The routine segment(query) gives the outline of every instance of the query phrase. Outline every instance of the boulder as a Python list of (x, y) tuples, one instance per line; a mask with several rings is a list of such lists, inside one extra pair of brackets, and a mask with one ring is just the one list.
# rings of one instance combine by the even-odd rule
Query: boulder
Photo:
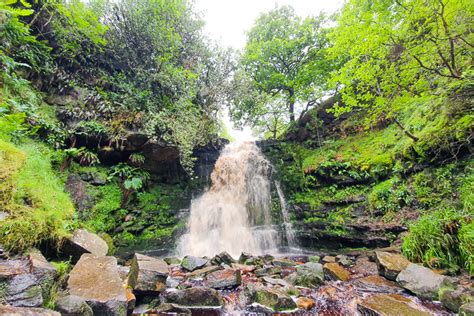
[(256, 270), (256, 267), (251, 265), (247, 265), (236, 263), (234, 263), (230, 266), (234, 269), (237, 269), (241, 271), (241, 273), (248, 273), (252, 272)]
[(390, 280), (395, 280), (398, 274), (407, 267), (410, 263), (406, 258), (399, 254), (392, 253), (379, 251), (375, 251), (375, 257), (376, 261), (380, 274), (384, 276)]
[(470, 302), (465, 304), (464, 304), (460, 307), (459, 312), (459, 316), (474, 316), (474, 302)]
[(188, 271), (193, 271), (200, 268), (204, 267), (208, 262), (208, 260), (207, 259), (191, 256), (188, 256), (184, 257), (181, 263), (181, 266)]
[(359, 275), (365, 276), (374, 275), (379, 275), (377, 264), (369, 259), (369, 257), (365, 256), (361, 256), (356, 259), (355, 265), (351, 268), (353, 272)]
[(117, 259), (109, 256), (100, 256), (92, 254), (83, 254), (70, 273), (67, 285), (70, 294), (83, 298), (97, 315), (126, 315), (128, 303), (127, 295), (118, 271)]
[(214, 289), (205, 287), (194, 287), (182, 290), (178, 290), (174, 289), (166, 291), (163, 296), (165, 302), (177, 304), (182, 306), (197, 307), (219, 307), (224, 305), (224, 300), (220, 293)]
[(64, 316), (80, 316), (78, 315), (87, 316), (93, 316), (92, 308), (88, 305), (84, 299), (78, 296), (72, 295), (66, 295), (68, 296), (60, 297), (56, 302), (56, 310), (60, 312)]
[(334, 263), (336, 262), (336, 258), (333, 256), (324, 256), (322, 260), (323, 263)]
[(84, 229), (78, 229), (74, 234), (72, 238), (68, 240), (62, 250), (63, 253), (69, 256), (72, 256), (74, 262), (80, 259), (83, 254), (88, 253), (95, 255), (105, 256), (108, 252), (108, 246), (106, 242), (96, 234), (91, 233)]
[(296, 308), (297, 306), (293, 299), (284, 292), (280, 290), (266, 287), (260, 284), (255, 283), (251, 283), (247, 285), (246, 290), (252, 303), (257, 303), (265, 306), (277, 311), (292, 310)]
[(399, 287), (395, 282), (388, 280), (378, 275), (372, 275), (355, 280), (353, 284), (357, 288), (370, 292), (398, 293), (404, 292), (403, 288)]
[(225, 270), (220, 270), (210, 273), (206, 278), (204, 284), (209, 287), (217, 289), (221, 289), (234, 287), (240, 285), (242, 280), (240, 270), (224, 269)]
[(294, 285), (302, 286), (312, 288), (316, 288), (324, 282), (324, 275), (323, 266), (318, 263), (309, 262), (302, 265), (296, 266), (296, 272), (288, 276), (288, 281)]
[(208, 266), (203, 268), (195, 270), (191, 272), (186, 273), (186, 277), (190, 278), (199, 277), (203, 277), (210, 273), (222, 269), (218, 266)]
[(211, 259), (211, 263), (215, 265), (225, 264), (230, 265), (233, 263), (236, 263), (236, 260), (233, 259), (231, 255), (224, 251), (217, 255), (213, 258)]
[(169, 288), (177, 288), (180, 284), (183, 279), (182, 277), (174, 277), (168, 276), (168, 278), (166, 280), (166, 287)]
[(275, 266), (282, 267), (293, 267), (297, 264), (295, 262), (288, 259), (280, 258), (282, 259), (276, 259), (272, 260), (272, 264)]
[(296, 302), (298, 308), (308, 310), (310, 310), (315, 307), (315, 301), (309, 298), (305, 297), (299, 297)]
[(61, 314), (55, 311), (47, 309), (41, 308), (30, 308), (24, 307), (4, 306), (0, 305), (0, 315), (11, 316), (61, 316)]
[(337, 262), (342, 265), (342, 266), (347, 267), (351, 266), (353, 263), (353, 261), (349, 259), (346, 255), (337, 255), (336, 258), (336, 262)]
[(170, 315), (189, 316), (193, 315), (191, 309), (174, 304), (168, 303), (164, 303), (160, 305), (154, 310), (160, 314), (158, 315), (163, 315), (161, 314), (167, 315), (172, 314)]
[(445, 287), (440, 289), (439, 294), (439, 299), (443, 305), (443, 306), (452, 311), (457, 313), (462, 305), (466, 303), (474, 300), (472, 293), (469, 289), (461, 286), (457, 286), (455, 287)]
[(403, 287), (416, 295), (421, 298), (436, 300), (438, 299), (438, 293), (441, 287), (448, 284), (449, 279), (448, 277), (437, 274), (430, 269), (423, 267), (419, 265), (410, 263), (405, 270), (399, 273), (396, 279), (397, 283)]
[(168, 265), (176, 265), (174, 264), (178, 265), (182, 262), (181, 261), (179, 258), (175, 257), (168, 257), (163, 259)]
[(49, 294), (50, 290), (54, 283), (58, 275), (57, 270), (51, 263), (49, 263), (39, 250), (31, 249), (29, 253), (28, 257), (30, 268), (31, 273), (35, 276), (38, 282), (42, 289), (43, 297)]
[(277, 275), (281, 274), (282, 270), (283, 269), (279, 266), (265, 266), (261, 268), (256, 270), (255, 271), (256, 276), (260, 277), (270, 275)]
[(8, 260), (0, 259), (0, 280), (3, 280), (11, 278), (17, 275), (22, 274), (29, 273), (30, 269), (29, 262), (26, 260), (19, 259), (15, 260)]
[(415, 304), (409, 299), (397, 294), (384, 294), (378, 293), (367, 296), (357, 304), (358, 311), (363, 315), (394, 315), (415, 316), (432, 315), (422, 307), (424, 306)]
[(268, 277), (263, 277), (262, 279), (266, 284), (273, 285), (278, 285), (282, 287), (287, 287), (290, 285), (285, 280), (281, 279), (274, 278)]
[(133, 257), (128, 278), (128, 285), (138, 293), (159, 292), (166, 290), (166, 280), (169, 274), (168, 264), (164, 261), (160, 259), (136, 253)]
[(3, 295), (3, 299), (10, 305), (17, 307), (38, 307), (42, 305), (43, 301), (42, 289), (36, 277), (32, 274), (21, 274), (17, 275), (10, 279), (3, 285), (5, 289)]
[(350, 278), (350, 272), (348, 271), (338, 263), (325, 263), (323, 267), (324, 272), (328, 275), (330, 279), (335, 280), (348, 281)]

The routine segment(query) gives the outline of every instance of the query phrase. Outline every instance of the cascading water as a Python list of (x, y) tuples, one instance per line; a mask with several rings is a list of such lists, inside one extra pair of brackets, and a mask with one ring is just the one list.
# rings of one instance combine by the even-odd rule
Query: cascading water
[(284, 228), (288, 245), (289, 248), (294, 247), (296, 246), (295, 237), (295, 235), (288, 211), (287, 204), (282, 190), (279, 181), (275, 180), (275, 185), (280, 202), (282, 215), (283, 216)]
[(187, 233), (182, 236), (178, 244), (177, 251), (179, 255), (211, 256), (223, 251), (227, 252), (234, 256), (238, 256), (242, 252), (259, 254), (276, 249), (278, 237), (277, 231), (271, 224), (270, 208), (271, 204), (271, 185), (270, 181), (271, 165), (264, 157), (254, 142), (236, 142), (226, 146), (217, 161), (211, 176), (212, 186), (203, 195), (191, 202), (190, 215)]

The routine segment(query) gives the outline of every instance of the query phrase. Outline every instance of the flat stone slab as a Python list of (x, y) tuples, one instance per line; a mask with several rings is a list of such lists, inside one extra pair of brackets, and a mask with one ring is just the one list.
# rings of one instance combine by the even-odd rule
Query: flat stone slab
[(324, 271), (331, 279), (336, 280), (347, 281), (349, 280), (351, 276), (350, 272), (343, 267), (338, 263), (325, 263), (323, 267)]
[(62, 250), (62, 252), (73, 257), (74, 261), (77, 261), (82, 255), (86, 253), (90, 253), (95, 255), (99, 255), (106, 256), (108, 252), (108, 246), (106, 242), (96, 234), (91, 233), (84, 229), (78, 229), (74, 234), (72, 238), (68, 240)]
[(356, 287), (368, 292), (376, 292), (395, 293), (399, 293), (405, 291), (394, 282), (386, 279), (378, 275), (372, 275), (366, 277), (355, 280), (353, 283)]
[(10, 306), (1, 306), (0, 304), (0, 315), (9, 316), (61, 316), (61, 314), (55, 311), (47, 309), (41, 308), (16, 307)]
[(160, 292), (166, 289), (166, 280), (169, 274), (169, 267), (167, 263), (160, 259), (136, 253), (133, 258), (128, 279), (128, 285), (138, 292)]
[(204, 284), (209, 287), (217, 289), (221, 289), (233, 287), (240, 285), (242, 281), (241, 274), (240, 270), (226, 269), (224, 270), (220, 270), (210, 273), (206, 278)]
[(372, 294), (363, 299), (362, 301), (357, 304), (358, 311), (363, 315), (376, 315), (389, 316), (393, 315), (414, 316), (425, 316), (431, 315), (424, 307), (414, 303), (413, 301), (399, 294)]
[(99, 256), (91, 254), (83, 254), (70, 273), (67, 285), (70, 294), (83, 298), (92, 307), (94, 314), (103, 315), (125, 315), (127, 310), (127, 299), (126, 292), (118, 272), (117, 259), (109, 256)]
[(379, 251), (375, 252), (376, 261), (380, 274), (384, 276), (390, 280), (395, 280), (398, 274), (407, 267), (411, 263), (406, 258), (401, 255), (387, 252)]
[(185, 256), (181, 262), (181, 266), (186, 270), (189, 271), (193, 271), (199, 269), (203, 267), (207, 264), (209, 260), (202, 258), (191, 256)]
[(179, 290), (174, 289), (166, 291), (163, 297), (166, 303), (170, 303), (177, 304), (181, 306), (192, 307), (220, 307), (224, 305), (224, 300), (220, 293), (216, 290), (211, 288), (205, 287), (194, 287), (189, 289)]

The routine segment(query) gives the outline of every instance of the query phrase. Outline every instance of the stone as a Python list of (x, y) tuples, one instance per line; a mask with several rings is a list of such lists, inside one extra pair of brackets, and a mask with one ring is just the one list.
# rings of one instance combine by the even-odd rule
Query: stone
[(282, 279), (278, 279), (269, 277), (263, 277), (262, 280), (267, 284), (274, 285), (278, 285), (283, 287), (287, 287), (290, 285), (286, 281)]
[(30, 308), (24, 307), (4, 306), (0, 305), (0, 315), (11, 316), (61, 316), (61, 314), (55, 311), (47, 309), (41, 308)]
[(36, 278), (38, 282), (42, 289), (43, 297), (49, 294), (50, 290), (54, 283), (58, 275), (57, 270), (51, 263), (49, 263), (39, 250), (35, 249), (31, 249), (29, 252), (28, 258), (31, 272)]
[(246, 290), (249, 294), (250, 299), (253, 303), (257, 303), (265, 306), (277, 311), (292, 310), (298, 307), (291, 297), (284, 292), (280, 290), (273, 288), (269, 288), (256, 283), (248, 284)]
[(237, 269), (241, 271), (241, 273), (247, 273), (254, 272), (256, 269), (256, 267), (251, 265), (245, 265), (237, 263), (234, 263), (230, 266), (234, 269)]
[(470, 290), (461, 286), (454, 287), (456, 288), (450, 287), (444, 287), (439, 290), (439, 299), (443, 305), (443, 306), (452, 311), (457, 313), (462, 305), (466, 303), (474, 300), (474, 298)]
[(211, 263), (215, 265), (226, 264), (231, 265), (231, 264), (236, 262), (237, 261), (233, 259), (231, 255), (224, 251), (217, 255), (212, 259), (211, 258)]
[(208, 266), (197, 270), (191, 271), (193, 272), (186, 273), (186, 277), (190, 278), (199, 277), (203, 277), (210, 273), (222, 269), (218, 266)]
[(234, 287), (240, 285), (242, 281), (241, 274), (240, 270), (226, 269), (224, 270), (219, 270), (211, 273), (205, 278), (204, 284), (209, 287), (217, 289), (221, 289)]
[(358, 311), (363, 315), (387, 315), (385, 316), (394, 315), (415, 316), (432, 315), (421, 306), (416, 305), (409, 299), (397, 294), (384, 294), (378, 293), (367, 296), (357, 304)]
[(249, 259), (253, 257), (251, 254), (244, 252), (242, 252), (239, 258), (238, 262), (241, 264), (245, 264), (245, 262)]
[(316, 306), (315, 301), (309, 298), (305, 297), (299, 297), (296, 302), (298, 308), (308, 310), (310, 310)]
[(126, 292), (119, 275), (117, 263), (117, 259), (109, 256), (100, 256), (92, 254), (83, 254), (70, 273), (67, 283), (67, 288), (70, 294), (78, 296), (84, 299), (97, 315), (125, 315), (127, 310), (128, 302)]
[(17, 275), (22, 274), (29, 273), (30, 269), (29, 262), (26, 260), (20, 260), (22, 259), (14, 260), (2, 260), (4, 259), (0, 260), (0, 280), (11, 278)]
[(282, 258), (280, 259), (276, 259), (272, 260), (272, 264), (275, 266), (284, 267), (293, 267), (297, 264), (295, 262), (287, 259)]
[(310, 256), (308, 259), (309, 262), (319, 263), (321, 259), (321, 257), (319, 256)]
[(159, 292), (166, 290), (166, 282), (169, 272), (168, 264), (164, 261), (160, 259), (136, 253), (133, 257), (128, 278), (128, 285), (138, 293)]
[(355, 280), (353, 284), (358, 288), (362, 289), (366, 291), (374, 292), (395, 293), (400, 293), (404, 291), (403, 288), (399, 287), (395, 282), (388, 280), (378, 275), (372, 275)]
[(334, 280), (347, 281), (349, 280), (351, 276), (349, 271), (348, 271), (338, 263), (325, 263), (323, 267), (324, 272), (328, 275), (330, 279)]
[(207, 259), (191, 256), (188, 256), (184, 257), (181, 263), (181, 266), (188, 271), (193, 271), (200, 268), (204, 267), (208, 262), (208, 260)]
[(333, 256), (324, 256), (322, 260), (323, 263), (334, 263), (336, 262), (336, 258)]
[(224, 305), (224, 300), (220, 293), (216, 290), (211, 288), (205, 287), (193, 287), (182, 290), (178, 290), (174, 289), (168, 290), (164, 293), (163, 297), (166, 303), (172, 303), (177, 304), (182, 306), (193, 307), (219, 307)]
[(178, 265), (182, 262), (181, 261), (179, 258), (175, 257), (168, 257), (163, 259), (168, 265)]
[(84, 299), (78, 296), (72, 295), (69, 295), (58, 298), (56, 302), (56, 310), (60, 312), (63, 316), (76, 316), (80, 315), (87, 316), (93, 316), (92, 308), (88, 305)]
[(294, 285), (296, 285), (311, 288), (316, 288), (324, 282), (324, 273), (322, 264), (309, 262), (304, 264), (303, 264), (296, 267), (296, 272), (288, 276), (288, 281)]
[(406, 258), (399, 254), (392, 253), (379, 251), (375, 251), (375, 260), (377, 264), (380, 274), (390, 280), (395, 280), (398, 274), (407, 267), (410, 263)]
[(436, 300), (438, 300), (438, 293), (441, 287), (448, 284), (448, 277), (437, 274), (430, 269), (423, 267), (419, 265), (410, 263), (405, 270), (399, 273), (396, 279), (397, 283), (403, 287), (416, 295), (421, 298)]
[(180, 284), (183, 279), (183, 278), (167, 276), (169, 277), (166, 280), (166, 287), (169, 288), (177, 288)]
[(462, 305), (459, 309), (459, 316), (474, 316), (474, 301)]
[(255, 270), (255, 272), (256, 276), (260, 277), (270, 275), (277, 275), (281, 274), (282, 270), (283, 269), (279, 266), (263, 266), (265, 267)]
[(128, 283), (128, 276), (130, 272), (130, 268), (131, 267), (127, 266), (118, 265), (118, 270), (120, 278), (121, 278), (124, 283)]
[(156, 311), (160, 313), (160, 315), (163, 313), (167, 315), (169, 314), (183, 316), (187, 315), (191, 316), (193, 314), (192, 313), (191, 309), (174, 304), (168, 303), (163, 303), (156, 308)]
[(337, 255), (336, 258), (336, 262), (342, 265), (342, 266), (347, 267), (351, 266), (353, 263), (353, 261), (349, 259), (346, 255)]
[(3, 297), (6, 302), (10, 305), (17, 307), (37, 307), (41, 306), (43, 302), (42, 289), (38, 282), (36, 277), (32, 274), (18, 274), (6, 282)]
[(106, 242), (96, 234), (91, 233), (84, 229), (78, 229), (74, 234), (72, 238), (68, 240), (62, 250), (63, 253), (72, 257), (75, 262), (80, 259), (82, 255), (86, 253), (90, 253), (94, 255), (106, 256), (108, 252), (108, 246)]
[(354, 273), (362, 276), (379, 275), (377, 264), (369, 259), (369, 257), (365, 256), (361, 256), (356, 259), (355, 265), (351, 268)]

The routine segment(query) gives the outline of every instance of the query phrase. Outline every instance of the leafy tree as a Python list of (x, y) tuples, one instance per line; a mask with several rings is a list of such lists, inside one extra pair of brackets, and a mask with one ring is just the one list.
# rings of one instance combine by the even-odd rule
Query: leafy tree
[[(296, 15), (293, 9), (287, 5), (273, 10), (260, 16), (253, 27), (249, 32), (247, 43), (240, 60), (240, 68), (236, 73), (235, 80), (236, 92), (232, 99), (231, 113), (234, 120), (259, 125), (259, 115), (277, 113), (279, 117), (282, 111), (275, 111), (275, 105), (283, 106), (290, 122), (295, 121), (295, 106), (299, 104), (305, 108), (303, 113), (311, 106), (317, 103), (326, 92), (327, 77), (332, 66), (326, 57), (326, 53), (329, 43), (326, 36), (328, 30), (323, 26), (327, 20), (323, 15), (303, 19)], [(272, 116), (275, 121), (277, 116)]]

